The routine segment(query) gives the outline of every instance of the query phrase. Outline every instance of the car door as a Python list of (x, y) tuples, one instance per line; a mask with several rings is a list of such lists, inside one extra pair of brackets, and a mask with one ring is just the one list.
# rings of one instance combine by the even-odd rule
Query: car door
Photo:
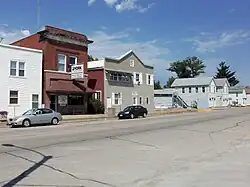
[(45, 124), (51, 123), (51, 121), (53, 117), (53, 111), (50, 109), (42, 109), (42, 121), (41, 119), (42, 122), (40, 123)]
[(42, 119), (42, 111), (39, 109), (37, 109), (34, 113), (34, 114), (30, 116), (31, 125), (32, 124), (40, 124)]

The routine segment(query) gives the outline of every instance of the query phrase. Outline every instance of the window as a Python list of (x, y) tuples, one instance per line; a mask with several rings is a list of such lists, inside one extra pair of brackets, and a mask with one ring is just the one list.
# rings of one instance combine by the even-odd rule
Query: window
[(236, 93), (236, 97), (238, 97), (238, 93)]
[(84, 105), (85, 104), (84, 99), (84, 97), (79, 95), (80, 96), (74, 95), (69, 95), (68, 98), (68, 105)]
[(137, 103), (137, 97), (133, 97), (133, 104), (136, 105)]
[(96, 91), (95, 95), (95, 99), (96, 99), (100, 101), (101, 101), (101, 91)]
[(134, 67), (134, 60), (130, 60), (130, 67)]
[(72, 66), (77, 64), (77, 57), (71, 56), (70, 55), (69, 60), (70, 71), (71, 73), (71, 68)]
[(149, 97), (146, 97), (146, 104), (149, 104)]
[(39, 106), (39, 95), (37, 94), (32, 94), (32, 110), (34, 108), (38, 108)]
[(146, 84), (151, 85), (151, 75), (148, 75), (148, 83)]
[(114, 104), (117, 105), (119, 104), (120, 94), (121, 93), (115, 93), (114, 96)]
[(191, 89), (192, 90), (190, 86), (189, 88), (189, 93), (191, 93)]
[(185, 93), (185, 88), (182, 88), (182, 93)]
[(10, 75), (12, 76), (16, 76), (17, 68), (17, 61), (11, 61), (10, 64)]
[(117, 81), (118, 80), (118, 76), (116, 72), (113, 76), (113, 80)]
[(17, 76), (24, 77), (25, 75), (25, 62), (15, 61), (11, 61), (10, 64), (10, 76)]
[(138, 73), (136, 73), (136, 82), (139, 82), (140, 80), (140, 74)]
[(143, 98), (141, 96), (139, 99), (139, 103), (142, 104), (143, 104)]
[(196, 93), (198, 93), (198, 87), (196, 87)]
[(205, 87), (202, 87), (202, 92), (205, 93)]
[(59, 53), (58, 58), (58, 71), (66, 72), (66, 56), (64, 55), (60, 55)]
[(25, 63), (23, 62), (19, 62), (19, 76), (22, 76), (23, 77), (25, 73)]
[(9, 104), (18, 104), (18, 91), (10, 91), (9, 100)]

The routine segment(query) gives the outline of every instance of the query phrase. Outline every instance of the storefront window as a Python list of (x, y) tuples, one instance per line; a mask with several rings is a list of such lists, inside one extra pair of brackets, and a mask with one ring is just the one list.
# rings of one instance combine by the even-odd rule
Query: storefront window
[(71, 105), (84, 105), (84, 96), (77, 96), (71, 95), (69, 96), (68, 97), (68, 104)]

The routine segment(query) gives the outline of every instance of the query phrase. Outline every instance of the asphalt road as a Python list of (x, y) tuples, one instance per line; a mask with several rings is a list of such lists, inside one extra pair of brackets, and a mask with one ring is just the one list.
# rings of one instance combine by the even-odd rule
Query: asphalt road
[(232, 187), (248, 187), (250, 183), (250, 109), (243, 108), (201, 113), (189, 113), (152, 118), (116, 121), (88, 122), (87, 124), (76, 123), (54, 126), (10, 129), (6, 128), (0, 128), (0, 186), (37, 186), (50, 187), (54, 186), (65, 187), (83, 186), (88, 187), (186, 187), (219, 187), (223, 186)]

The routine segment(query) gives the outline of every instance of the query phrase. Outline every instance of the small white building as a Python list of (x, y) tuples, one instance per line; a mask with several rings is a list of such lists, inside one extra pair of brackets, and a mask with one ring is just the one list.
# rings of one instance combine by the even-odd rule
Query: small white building
[(0, 72), (1, 80), (0, 91), (1, 89), (0, 95), (1, 99), (0, 104), (0, 111), (7, 111), (9, 116), (16, 116), (20, 115), (27, 110), (33, 108), (41, 107), (42, 99), (42, 55), (43, 57), (42, 51), (26, 48), (9, 45), (4, 44), (0, 44), (0, 60), (1, 65)]
[(168, 88), (164, 89), (154, 90), (154, 102), (155, 108), (172, 108), (173, 106), (173, 101), (172, 96), (173, 98), (173, 94), (175, 91), (176, 90), (171, 88)]
[(246, 91), (244, 86), (236, 86), (229, 88), (229, 99), (230, 105), (234, 105), (245, 106), (247, 105), (247, 96)]
[(215, 105), (218, 106), (228, 106), (229, 104), (229, 91), (230, 85), (227, 79), (225, 78), (221, 78), (217, 79), (214, 79), (216, 87), (216, 101)]
[(246, 87), (245, 89), (246, 95), (246, 99), (247, 97), (246, 101), (246, 105), (249, 106), (250, 106), (250, 87)]

